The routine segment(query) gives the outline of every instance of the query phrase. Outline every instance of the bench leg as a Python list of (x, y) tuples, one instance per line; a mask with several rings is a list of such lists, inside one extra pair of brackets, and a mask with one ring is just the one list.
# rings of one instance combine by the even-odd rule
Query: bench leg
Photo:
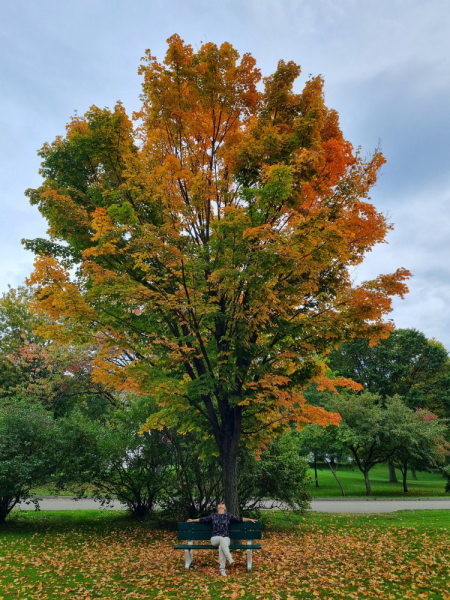
[[(247, 550), (247, 569), (249, 572), (252, 568), (252, 550)], [(252, 541), (251, 540), (247, 540), (247, 545), (251, 545)]]
[[(185, 568), (188, 569), (189, 569), (193, 559), (193, 550), (185, 550)], [(189, 543), (187, 544), (191, 545), (193, 544), (193, 540), (191, 540), (187, 542)]]

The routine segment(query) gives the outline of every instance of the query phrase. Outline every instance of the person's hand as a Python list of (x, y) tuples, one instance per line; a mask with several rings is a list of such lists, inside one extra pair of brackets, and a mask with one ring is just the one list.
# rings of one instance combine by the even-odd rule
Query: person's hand
[(187, 523), (193, 522), (193, 519), (189, 519), (188, 518)]

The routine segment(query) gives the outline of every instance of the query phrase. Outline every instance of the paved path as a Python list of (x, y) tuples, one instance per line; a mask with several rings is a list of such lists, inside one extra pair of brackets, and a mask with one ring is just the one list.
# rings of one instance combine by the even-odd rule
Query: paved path
[(400, 510), (448, 509), (450, 509), (450, 498), (444, 498), (442, 499), (375, 499), (377, 500), (356, 499), (340, 500), (342, 499), (330, 500), (312, 500), (311, 507), (313, 511), (336, 513), (373, 513), (392, 512)]
[[(450, 498), (434, 499), (428, 498), (426, 499), (317, 499), (312, 501), (311, 505), (312, 511), (338, 513), (372, 513), (391, 512), (399, 510), (447, 509), (450, 509)], [(99, 503), (91, 499), (84, 499), (76, 501), (69, 497), (59, 498), (44, 498), (40, 503), (41, 510), (64, 510), (97, 509), (101, 508)], [(108, 506), (108, 510), (118, 510), (126, 508), (117, 501)], [(34, 504), (20, 504), (19, 507), (23, 510), (34, 510)]]

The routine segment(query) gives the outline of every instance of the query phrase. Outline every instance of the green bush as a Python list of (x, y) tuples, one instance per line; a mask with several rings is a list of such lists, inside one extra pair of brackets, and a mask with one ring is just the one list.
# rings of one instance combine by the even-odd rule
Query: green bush
[(66, 487), (78, 489), (78, 496), (83, 495), (87, 486), (91, 489), (95, 498), (104, 503), (116, 498), (128, 507), (134, 516), (141, 518), (149, 516), (154, 509), (157, 502), (161, 502), (163, 492), (168, 486), (173, 477), (170, 456), (169, 442), (163, 432), (153, 430), (143, 434), (139, 432), (148, 415), (148, 407), (138, 402), (119, 412), (107, 423), (94, 422), (75, 414), (60, 423), (63, 430), (64, 447), (62, 454), (66, 456), (63, 467), (58, 476), (58, 483), (61, 488)]
[(31, 496), (31, 489), (47, 484), (51, 481), (57, 467), (58, 456), (57, 451), (57, 428), (52, 417), (42, 409), (27, 407), (21, 404), (13, 404), (7, 407), (0, 408), (0, 522), (4, 522), (7, 516), (17, 503), (28, 500)]
[(284, 508), (296, 511), (302, 511), (308, 508), (311, 497), (309, 491), (310, 478), (307, 473), (308, 464), (304, 457), (300, 455), (297, 434), (292, 431), (275, 439), (261, 455), (258, 461), (249, 451), (242, 451), (238, 462), (239, 498), (241, 512), (247, 512), (258, 513), (263, 507), (267, 506), (267, 500), (271, 501), (270, 506), (274, 508)]
[[(275, 508), (286, 508), (298, 511), (305, 510), (309, 505), (310, 495), (308, 489), (310, 479), (307, 474), (308, 464), (298, 451), (298, 445), (295, 433), (288, 433), (276, 439), (258, 458), (248, 450), (241, 448), (238, 460), (238, 489), (240, 513), (257, 515), (268, 504)], [(172, 486), (163, 499), (163, 515), (171, 520), (183, 520), (187, 518), (195, 518), (215, 511), (218, 502), (223, 500), (222, 476), (219, 458), (202, 449), (202, 442), (192, 433), (181, 436), (170, 432), (171, 440), (172, 462), (174, 466)]]

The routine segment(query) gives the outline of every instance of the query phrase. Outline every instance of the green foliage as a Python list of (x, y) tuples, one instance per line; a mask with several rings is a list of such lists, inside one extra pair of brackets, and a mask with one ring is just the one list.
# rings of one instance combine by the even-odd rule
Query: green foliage
[(391, 458), (399, 442), (398, 434), (402, 432), (401, 427), (409, 412), (407, 408), (398, 396), (387, 400), (385, 407), (381, 405), (379, 397), (368, 392), (358, 395), (353, 395), (349, 397), (337, 396), (334, 402), (342, 418), (342, 422), (339, 429), (339, 437), (341, 441), (352, 453), (356, 461), (360, 461), (366, 469), (381, 462), (385, 462)]
[[(416, 470), (417, 479), (412, 479), (412, 473), (408, 469), (407, 478), (408, 493), (403, 492), (402, 478), (400, 472), (396, 470), (398, 481), (394, 483), (389, 481), (389, 468), (387, 464), (378, 464), (370, 470), (371, 496), (377, 498), (420, 497), (424, 498), (431, 497), (442, 497), (445, 493), (445, 481), (440, 470), (424, 471)], [(347, 497), (364, 497), (366, 493), (364, 476), (354, 463), (349, 461), (347, 464), (337, 464), (337, 474)], [(333, 498), (337, 500), (343, 495), (338, 484), (329, 467), (324, 463), (317, 463), (320, 487), (315, 490), (311, 490), (316, 498)], [(311, 464), (308, 473), (313, 476), (314, 472)]]
[(406, 480), (408, 466), (423, 469), (441, 468), (446, 458), (450, 453), (450, 444), (444, 439), (448, 429), (445, 423), (437, 419), (435, 415), (422, 410), (410, 411), (406, 414), (402, 426), (401, 442), (399, 443), (391, 460), (392, 464), (402, 472), (404, 493), (408, 491)]
[(41, 323), (41, 319), (30, 313), (29, 308), (33, 295), (33, 291), (29, 288), (20, 285), (17, 289), (9, 287), (8, 291), (3, 293), (0, 299), (0, 353), (2, 356), (9, 355), (25, 343), (34, 343), (42, 340), (35, 332), (36, 327)]
[(50, 482), (56, 469), (57, 461), (57, 450), (56, 446), (57, 432), (55, 424), (51, 416), (41, 409), (17, 404), (7, 407), (0, 407), (0, 522), (4, 521), (6, 517), (18, 502), (30, 499), (32, 489)]
[(27, 379), (28, 373), (18, 365), (19, 350), (27, 344), (32, 344), (38, 341), (39, 337), (33, 331), (39, 323), (39, 319), (29, 313), (29, 306), (33, 292), (25, 287), (18, 287), (17, 289), (9, 288), (7, 292), (3, 293), (0, 299), (0, 396), (7, 394), (9, 390), (15, 390), (20, 383)]
[(33, 314), (30, 309), (33, 293), (29, 288), (19, 287), (3, 294), (0, 301), (0, 404), (7, 405), (18, 401), (31, 405), (41, 405), (58, 417), (66, 416), (75, 410), (81, 410), (92, 418), (101, 418), (108, 410), (111, 405), (115, 406), (116, 398), (102, 385), (92, 380), (92, 362), (96, 354), (96, 348), (93, 344), (77, 346), (46, 341), (37, 332), (38, 328), (45, 325), (46, 320)]
[(400, 397), (386, 398), (382, 404), (380, 397), (365, 391), (362, 395), (337, 396), (333, 404), (343, 418), (339, 431), (339, 438), (351, 453), (357, 466), (365, 478), (367, 496), (371, 494), (369, 471), (377, 464), (392, 461), (399, 467), (410, 461), (417, 461), (416, 464), (435, 466), (438, 461), (443, 460), (448, 452), (443, 436), (446, 430), (445, 424), (441, 423), (432, 415), (423, 411), (414, 411), (407, 407)]
[(381, 396), (381, 398), (391, 397), (397, 394), (403, 397), (408, 406), (413, 409), (421, 408), (433, 411), (441, 417), (450, 417), (450, 362), (447, 352), (440, 342), (427, 339), (424, 334), (414, 329), (396, 329), (387, 339), (381, 340), (376, 346), (371, 346), (368, 339), (362, 338), (343, 344), (329, 355), (329, 365), (332, 370), (363, 385), (367, 391)]
[(311, 480), (307, 474), (308, 464), (298, 450), (298, 434), (294, 432), (288, 432), (273, 441), (257, 460), (254, 455), (243, 449), (238, 461), (238, 475), (239, 495), (241, 512), (249, 511), (259, 513), (269, 499), (272, 509), (277, 507), (302, 512), (308, 508), (311, 497), (308, 487)]
[(345, 492), (342, 484), (337, 474), (337, 466), (339, 462), (348, 462), (348, 452), (339, 437), (339, 430), (337, 426), (331, 425), (325, 428), (315, 425), (308, 425), (299, 433), (299, 441), (301, 454), (309, 455), (312, 459), (314, 468), (315, 482), (316, 487), (319, 487), (317, 468), (317, 461), (320, 460), (325, 462), (329, 467), (341, 490), (343, 496), (345, 496)]
[(66, 461), (58, 477), (59, 488), (66, 486), (78, 488), (78, 494), (82, 496), (87, 486), (94, 489), (94, 496), (104, 503), (115, 497), (127, 506), (134, 516), (141, 518), (146, 517), (154, 510), (156, 502), (160, 502), (163, 497), (163, 491), (170, 486), (173, 478), (173, 470), (169, 440), (161, 431), (153, 430), (140, 434), (140, 430), (152, 408), (143, 400), (133, 403), (117, 413), (107, 423), (95, 422), (75, 414), (61, 422), (64, 433)]
[[(290, 432), (275, 439), (258, 458), (245, 448), (241, 448), (238, 459), (237, 472), (240, 514), (257, 514), (266, 506), (269, 499), (271, 506), (303, 512), (309, 505), (310, 495), (308, 490), (309, 478), (307, 474), (308, 464), (298, 451), (297, 433)], [(174, 469), (174, 479), (163, 500), (164, 516), (174, 521), (202, 516), (216, 510), (216, 506), (224, 497), (220, 462), (214, 454), (204, 455), (202, 440), (192, 433), (181, 435), (172, 430), (166, 433), (171, 440), (172, 462)]]
[(191, 431), (181, 434), (174, 429), (166, 429), (165, 433), (170, 443), (171, 461), (173, 472), (173, 476), (162, 499), (162, 517), (171, 521), (183, 520), (206, 515), (215, 510), (218, 502), (223, 500), (222, 470), (216, 453), (209, 451), (210, 441), (201, 439), (195, 432)]
[(324, 461), (328, 459), (334, 462), (341, 462), (347, 455), (339, 438), (339, 428), (335, 426), (331, 425), (325, 428), (315, 425), (307, 425), (299, 434), (300, 453), (304, 455), (312, 453), (316, 456), (318, 460)]

